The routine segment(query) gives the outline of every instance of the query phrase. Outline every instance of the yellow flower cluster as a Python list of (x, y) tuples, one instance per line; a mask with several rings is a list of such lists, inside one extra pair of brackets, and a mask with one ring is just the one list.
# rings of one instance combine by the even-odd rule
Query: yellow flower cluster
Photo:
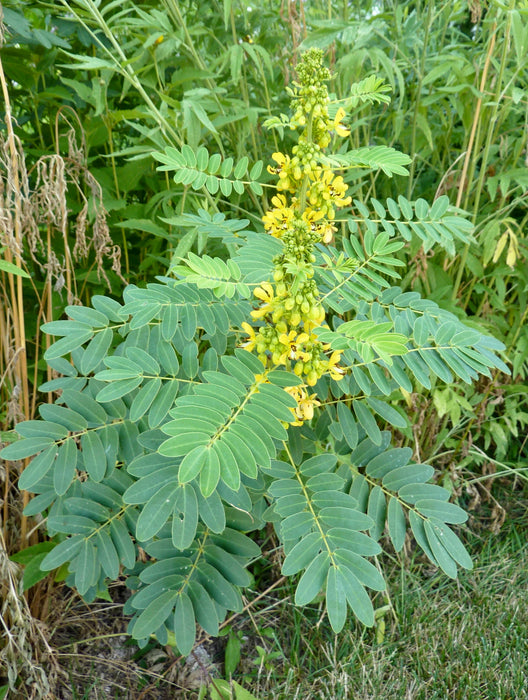
[(286, 390), (297, 400), (297, 409), (292, 409), (294, 426), (313, 418), (314, 408), (320, 404), (309, 390), (324, 375), (328, 374), (335, 380), (343, 379), (344, 370), (338, 366), (342, 351), (335, 351), (328, 355), (329, 347), (318, 340), (314, 329), (324, 324), (325, 314), (313, 276), (314, 246), (319, 243), (327, 244), (332, 241), (336, 228), (333, 224), (336, 209), (350, 205), (351, 197), (346, 195), (347, 187), (342, 177), (335, 174), (323, 161), (323, 151), (329, 144), (333, 133), (344, 138), (350, 133), (343, 122), (346, 113), (340, 107), (334, 119), (329, 118), (327, 106), (329, 101), (326, 83), (330, 78), (330, 72), (322, 65), (323, 51), (312, 49), (305, 54), (298, 67), (299, 82), (294, 84), (292, 107), (294, 114), (291, 125), (301, 129), (297, 145), (292, 148), (292, 155), (275, 153), (271, 156), (275, 164), (267, 170), (278, 177), (276, 194), (272, 199), (272, 206), (263, 217), (264, 229), (283, 243), (282, 253), (275, 258), (273, 280), (260, 284), (253, 293), (260, 304), (251, 314), (253, 320), (262, 324), (255, 328), (248, 323), (241, 324), (249, 339), (241, 345), (248, 351), (254, 351), (267, 368), (284, 367), (304, 379), (304, 384)]

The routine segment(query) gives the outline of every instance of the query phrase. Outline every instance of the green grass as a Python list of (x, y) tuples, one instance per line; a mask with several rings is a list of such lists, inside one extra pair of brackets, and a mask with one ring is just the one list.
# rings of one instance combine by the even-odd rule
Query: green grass
[[(525, 533), (519, 535), (512, 525), (510, 531), (498, 537), (486, 536), (486, 544), (475, 558), (475, 568), (470, 572), (463, 572), (456, 582), (417, 563), (408, 570), (394, 566), (390, 582), (390, 590), (394, 612), (385, 616), (386, 627), (383, 641), (375, 641), (381, 630), (366, 630), (354, 624), (337, 636), (332, 634), (326, 619), (316, 605), (304, 610), (294, 609), (290, 604), (270, 605), (253, 617), (272, 658), (257, 667), (258, 653), (245, 649), (241, 657), (248, 659), (240, 682), (260, 699), (272, 700), (302, 698), (373, 700), (504, 700), (528, 697), (527, 661), (528, 657), (528, 551)], [(263, 645), (262, 639), (255, 639), (255, 629), (247, 632), (247, 646)], [(379, 607), (386, 602), (380, 598)]]
[[(375, 629), (367, 629), (351, 620), (346, 629), (336, 637), (332, 632), (321, 600), (301, 610), (293, 605), (294, 585), (291, 581), (272, 589), (244, 614), (232, 620), (230, 634), (222, 639), (200, 641), (211, 662), (204, 671), (222, 677), (225, 643), (231, 633), (242, 641), (241, 658), (233, 678), (260, 700), (520, 700), (528, 697), (528, 548), (524, 515), (527, 503), (519, 500), (515, 512), (510, 511), (499, 536), (478, 528), (483, 520), (473, 520), (473, 533), (468, 533), (467, 547), (473, 555), (475, 566), (454, 581), (434, 569), (417, 549), (404, 561), (385, 559), (389, 582), (388, 595), (379, 593), (374, 605), (379, 609), (391, 603)], [(67, 684), (77, 695), (59, 694), (59, 698), (118, 697), (127, 700), (197, 700), (199, 682), (188, 666), (161, 647), (156, 660), (144, 652), (132, 656), (117, 639), (125, 625), (118, 605), (87, 606), (74, 598), (77, 602), (52, 641), (60, 652), (58, 659), (63, 671), (76, 681)], [(258, 593), (278, 579), (278, 561), (256, 573)]]

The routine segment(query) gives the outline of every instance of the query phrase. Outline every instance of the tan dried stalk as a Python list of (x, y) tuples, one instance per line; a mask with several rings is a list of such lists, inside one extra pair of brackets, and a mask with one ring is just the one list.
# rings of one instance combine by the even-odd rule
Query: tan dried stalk
[[(10, 273), (2, 273), (2, 292), (5, 297), (1, 305), (3, 318), (1, 326), (2, 330), (4, 373), (9, 373), (12, 388), (11, 397), (16, 397), (20, 414), (28, 420), (30, 416), (29, 385), (28, 381), (24, 311), (24, 290), (21, 276)], [(2, 63), (0, 58), (0, 83), (5, 103), (5, 119), (7, 130), (7, 151), (5, 161), (6, 182), (4, 188), (4, 199), (9, 202), (8, 213), (1, 215), (2, 220), (11, 225), (3, 230), (6, 247), (4, 254), (6, 261), (22, 268), (22, 198), (19, 174), (19, 155), (13, 127), (9, 94)], [(27, 520), (23, 517), (20, 524), (21, 541), (26, 542)], [(24, 493), (23, 497), (24, 507), (28, 501), (28, 494)], [(6, 466), (6, 483), (9, 483), (9, 474)], [(3, 512), (7, 515), (7, 498)]]
[(42, 665), (42, 661), (53, 662), (53, 653), (37, 622), (32, 616), (22, 593), (19, 568), (9, 560), (6, 550), (6, 544), (0, 527), (0, 668), (7, 677), (8, 686), (13, 693), (13, 697), (23, 697), (29, 700), (51, 700), (50, 680)]

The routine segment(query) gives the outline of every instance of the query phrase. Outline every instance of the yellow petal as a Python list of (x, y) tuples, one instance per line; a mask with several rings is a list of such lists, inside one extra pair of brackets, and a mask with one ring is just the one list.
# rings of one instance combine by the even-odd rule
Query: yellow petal
[(343, 108), (339, 108), (336, 115), (334, 122), (334, 128), (338, 136), (342, 137), (346, 137), (350, 134), (350, 130), (342, 123), (342, 119), (344, 118), (346, 114)]

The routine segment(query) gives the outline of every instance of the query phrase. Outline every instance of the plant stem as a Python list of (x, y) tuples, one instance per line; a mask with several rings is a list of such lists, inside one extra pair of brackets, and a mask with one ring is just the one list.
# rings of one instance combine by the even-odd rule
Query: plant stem
[(416, 160), (415, 156), (416, 138), (418, 114), (421, 98), (422, 81), (423, 82), (429, 35), (430, 31), (432, 14), (434, 7), (434, 3), (430, 1), (428, 5), (424, 39), (419, 69), (418, 79), (415, 96), (414, 109), (412, 127), (410, 155), (412, 159), (409, 171), (409, 175), (407, 193), (407, 198), (411, 197), (412, 192)]
[[(480, 115), (482, 104), (482, 97), (478, 98), (467, 148), (461, 175), (458, 187), (456, 206), (460, 206), (465, 188), (469, 189), (469, 184), (468, 171), (473, 152), (473, 148), (477, 131), (480, 121)], [(496, 40), (496, 24), (494, 22), (479, 89), (481, 94), (484, 92), (489, 68)], [(457, 297), (469, 249), (469, 244), (466, 244), (463, 251), (456, 277), (451, 298), (455, 300)]]

